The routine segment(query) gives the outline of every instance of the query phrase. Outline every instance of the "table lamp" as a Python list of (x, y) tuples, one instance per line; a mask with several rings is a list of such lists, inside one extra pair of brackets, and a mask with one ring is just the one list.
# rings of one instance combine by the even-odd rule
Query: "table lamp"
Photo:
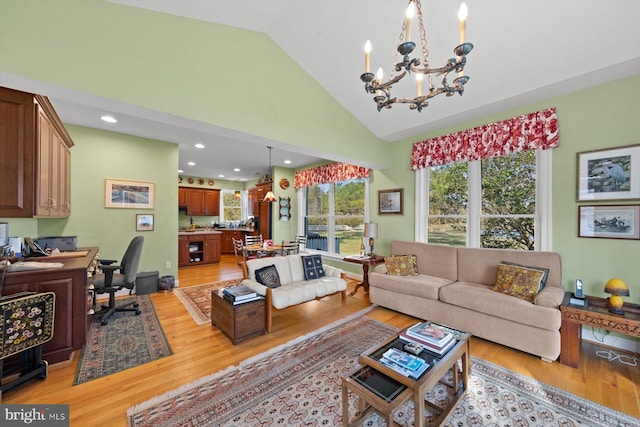
[(622, 310), (623, 302), (622, 296), (628, 296), (630, 295), (628, 287), (626, 283), (622, 279), (618, 278), (612, 278), (606, 283), (604, 291), (607, 293), (611, 294), (609, 301), (610, 306), (609, 311), (615, 314), (624, 315), (624, 311)]
[(378, 237), (378, 225), (379, 224), (370, 222), (371, 223), (365, 223), (364, 231), (363, 236), (369, 238), (369, 244), (371, 252), (370, 251), (369, 256), (373, 257), (374, 255), (374, 239)]

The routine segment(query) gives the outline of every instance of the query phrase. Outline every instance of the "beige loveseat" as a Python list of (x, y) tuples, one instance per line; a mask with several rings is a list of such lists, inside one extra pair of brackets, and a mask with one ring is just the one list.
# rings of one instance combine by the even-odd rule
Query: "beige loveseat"
[[(560, 336), (561, 314), (559, 308), (565, 292), (562, 286), (561, 259), (559, 253), (492, 249), (463, 248), (404, 241), (392, 241), (391, 252), (395, 255), (417, 255), (418, 276), (400, 276), (387, 274), (385, 264), (378, 265), (369, 275), (370, 288), (369, 293), (371, 302), (418, 318), (446, 324), (485, 339), (539, 356), (546, 361), (556, 360), (560, 353)], [(497, 279), (498, 264), (503, 261), (549, 269), (546, 285), (535, 297), (533, 303), (516, 297), (496, 292), (491, 290)]]
[[(343, 270), (327, 265), (322, 266), (325, 276), (310, 280), (306, 280), (301, 254), (294, 255), (269, 257), (247, 260), (247, 266), (248, 278), (243, 280), (242, 284), (246, 285), (259, 294), (266, 297), (266, 330), (271, 333), (273, 308), (281, 309), (317, 299), (340, 292), (342, 303), (346, 302), (346, 296), (347, 282), (342, 278)], [(272, 265), (276, 267), (280, 281), (280, 286), (273, 288), (268, 287), (256, 281), (256, 270)]]

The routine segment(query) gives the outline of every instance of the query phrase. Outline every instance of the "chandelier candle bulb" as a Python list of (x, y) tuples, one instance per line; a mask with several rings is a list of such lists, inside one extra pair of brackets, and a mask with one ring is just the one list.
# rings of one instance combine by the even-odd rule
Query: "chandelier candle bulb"
[(405, 36), (404, 41), (406, 42), (410, 41), (411, 33), (411, 26), (412, 20), (415, 14), (415, 6), (413, 2), (411, 2), (407, 8), (406, 12), (405, 27)]
[(370, 40), (367, 40), (367, 41), (364, 48), (365, 52), (365, 72), (368, 73), (370, 72), (370, 56), (371, 48), (372, 48)]
[[(383, 71), (381, 67), (379, 68), (378, 68), (376, 76), (377, 80), (377, 84), (380, 85), (382, 81), (383, 77)], [(381, 95), (381, 90), (377, 90), (376, 95)]]
[(416, 74), (417, 86), (418, 97), (422, 96), (422, 85), (423, 75), (421, 74)]
[(466, 21), (468, 13), (468, 9), (467, 8), (466, 3), (463, 2), (460, 6), (458, 13), (458, 17), (460, 21), (460, 44), (464, 43), (465, 42), (466, 32)]

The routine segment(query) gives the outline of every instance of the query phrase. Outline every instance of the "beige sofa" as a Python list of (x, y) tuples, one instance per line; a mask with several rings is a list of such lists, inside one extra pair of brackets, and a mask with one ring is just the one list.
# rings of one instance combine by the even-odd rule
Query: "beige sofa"
[[(248, 260), (246, 264), (247, 268), (248, 278), (243, 280), (242, 284), (246, 285), (259, 294), (266, 297), (266, 326), (267, 332), (271, 332), (272, 326), (272, 316), (273, 308), (282, 309), (337, 293), (341, 293), (341, 299), (342, 303), (346, 302), (346, 296), (347, 282), (342, 278), (343, 270), (323, 264), (325, 276), (311, 280), (306, 280), (300, 253), (295, 255), (268, 257)], [(267, 287), (256, 281), (256, 270), (272, 265), (278, 270), (281, 286), (274, 288)]]
[[(561, 259), (559, 253), (490, 249), (462, 248), (403, 241), (392, 241), (391, 252), (395, 255), (417, 255), (418, 276), (399, 276), (387, 274), (385, 263), (378, 265), (369, 275), (370, 286), (369, 293), (371, 302), (418, 318), (446, 324), (479, 337), (539, 356), (549, 362), (557, 359), (560, 353), (560, 336), (561, 314), (559, 308), (565, 293), (562, 284)], [(516, 297), (492, 291), (497, 278), (498, 266), (501, 260), (531, 266), (549, 268), (546, 286), (537, 294), (533, 303)]]

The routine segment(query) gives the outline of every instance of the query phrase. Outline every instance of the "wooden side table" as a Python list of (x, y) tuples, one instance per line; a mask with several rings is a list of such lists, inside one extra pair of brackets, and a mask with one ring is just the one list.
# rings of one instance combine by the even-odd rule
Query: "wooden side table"
[(369, 292), (369, 285), (368, 274), (370, 266), (375, 266), (379, 264), (384, 263), (384, 257), (379, 255), (374, 255), (366, 258), (352, 257), (347, 257), (343, 258), (343, 261), (362, 265), (363, 269), (363, 281), (360, 283), (358, 283), (352, 292), (347, 295), (353, 296), (361, 286), (364, 288), (364, 292)]
[(629, 303), (625, 303), (623, 307), (625, 314), (621, 315), (614, 314), (608, 311), (609, 305), (607, 299), (586, 295), (584, 307), (570, 304), (571, 293), (567, 292), (560, 308), (562, 316), (561, 331), (561, 344), (560, 363), (576, 368), (579, 364), (580, 342), (582, 325), (588, 325), (631, 336), (640, 338), (640, 305)]
[(211, 324), (217, 327), (230, 338), (234, 345), (246, 338), (256, 335), (265, 335), (266, 321), (265, 298), (254, 301), (233, 305), (230, 301), (223, 297), (221, 290), (213, 290), (211, 293)]

